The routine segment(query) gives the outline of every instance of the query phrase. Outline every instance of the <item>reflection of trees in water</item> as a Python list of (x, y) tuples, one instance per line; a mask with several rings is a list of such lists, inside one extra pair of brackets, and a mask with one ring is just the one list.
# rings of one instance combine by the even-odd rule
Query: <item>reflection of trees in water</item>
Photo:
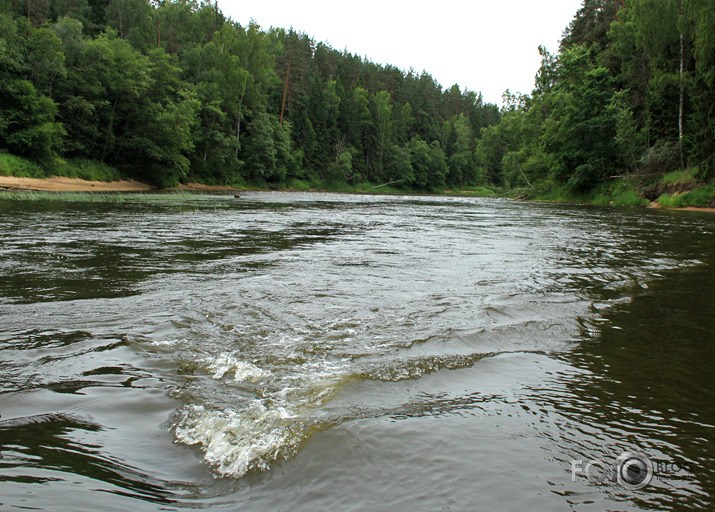
[[(712, 441), (715, 431), (715, 382), (712, 377), (715, 373), (715, 345), (712, 337), (715, 330), (715, 273), (710, 265), (703, 264), (689, 269), (669, 272), (663, 279), (652, 282), (648, 288), (637, 293), (629, 303), (621, 303), (606, 311), (602, 318), (593, 325), (599, 332), (595, 337), (586, 337), (577, 350), (567, 356), (576, 367), (588, 367), (589, 373), (583, 378), (565, 380), (565, 384), (572, 392), (574, 399), (565, 401), (560, 407), (568, 410), (568, 415), (598, 431), (595, 437), (607, 442), (614, 439), (625, 446), (639, 447), (648, 454), (657, 454), (673, 462), (686, 463), (695, 469), (692, 482), (677, 482), (669, 492), (676, 493), (686, 487), (692, 500), (698, 495), (707, 502), (715, 493), (715, 468), (713, 464)], [(674, 503), (659, 503), (667, 509), (672, 509)], [(694, 501), (691, 505), (702, 506), (704, 502)]]
[[(108, 492), (158, 503), (175, 503), (178, 497), (170, 488), (185, 488), (187, 484), (158, 481), (136, 469), (102, 454), (102, 446), (79, 443), (72, 439), (82, 432), (100, 432), (103, 427), (76, 416), (63, 414), (45, 414), (0, 421), (0, 468), (33, 468), (79, 475), (116, 486), (118, 489), (106, 489)], [(33, 483), (42, 483), (60, 479), (61, 478), (29, 476), (4, 471), (0, 476), (0, 482)]]
[[(61, 218), (59, 223), (49, 222), (49, 227), (20, 225), (7, 231), (5, 243), (13, 249), (0, 253), (0, 267), (13, 270), (3, 273), (0, 282), (0, 303), (26, 303), (105, 298), (116, 298), (137, 295), (140, 284), (161, 275), (203, 272), (215, 273), (217, 264), (240, 273), (271, 265), (256, 259), (261, 255), (324, 243), (339, 235), (360, 229), (336, 222), (319, 227), (306, 223), (288, 223), (282, 230), (256, 229), (244, 224), (215, 231), (215, 219), (211, 215), (217, 206), (225, 207), (220, 200), (188, 203), (191, 208), (203, 208), (206, 215), (196, 221), (172, 217), (184, 207), (178, 198), (166, 204), (142, 205), (144, 214), (154, 216), (156, 222), (146, 225), (143, 216), (131, 216), (136, 205), (101, 203), (78, 203), (73, 205), (81, 216)], [(291, 204), (252, 205), (252, 213), (290, 213)], [(156, 233), (163, 226), (179, 223), (181, 231), (173, 234)], [(40, 215), (46, 206), (37, 201), (29, 205), (30, 213)], [(320, 208), (330, 210), (335, 206), (326, 202)], [(168, 225), (161, 217), (169, 213)], [(58, 208), (68, 204), (60, 201)]]

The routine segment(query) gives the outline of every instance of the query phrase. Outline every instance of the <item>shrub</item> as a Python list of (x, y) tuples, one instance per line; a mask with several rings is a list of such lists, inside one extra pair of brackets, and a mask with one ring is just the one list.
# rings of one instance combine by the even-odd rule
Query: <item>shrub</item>
[(680, 166), (680, 155), (677, 143), (671, 142), (658, 141), (655, 145), (647, 149), (642, 156), (639, 162), (640, 169), (645, 172), (651, 174), (663, 174)]
[(14, 176), (21, 177), (42, 178), (46, 177), (45, 171), (43, 169), (40, 165), (24, 158), (4, 153), (0, 153), (0, 176)]

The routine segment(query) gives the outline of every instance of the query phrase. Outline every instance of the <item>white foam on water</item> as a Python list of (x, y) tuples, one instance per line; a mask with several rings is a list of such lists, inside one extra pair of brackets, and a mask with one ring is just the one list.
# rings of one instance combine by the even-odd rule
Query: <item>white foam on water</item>
[(255, 382), (270, 376), (271, 372), (264, 370), (253, 364), (239, 359), (224, 351), (216, 357), (211, 357), (204, 360), (208, 370), (212, 372), (215, 379), (221, 379), (228, 374), (233, 374), (235, 382), (242, 382), (246, 381)]
[(180, 413), (174, 429), (176, 441), (189, 445), (200, 445), (204, 453), (204, 460), (213, 466), (216, 472), (222, 476), (239, 478), (252, 469), (268, 469), (270, 463), (276, 460), (281, 453), (287, 455), (291, 448), (299, 443), (302, 438), (291, 426), (295, 419), (294, 414), (282, 407), (269, 408), (258, 402), (240, 412), (229, 410), (217, 411), (208, 409), (200, 405), (188, 405)]
[(221, 379), (232, 371), (236, 379), (264, 379), (271, 390), (263, 390), (264, 396), (254, 398), (235, 407), (211, 408), (207, 405), (193, 404), (186, 405), (177, 413), (173, 427), (176, 442), (200, 447), (206, 461), (218, 475), (239, 478), (254, 469), (267, 470), (274, 461), (280, 457), (291, 459), (314, 430), (317, 423), (310, 412), (331, 399), (345, 377), (339, 370), (341, 365), (309, 364), (294, 374), (284, 375), (275, 382), (276, 374), (263, 370), (252, 364), (243, 362), (224, 352), (216, 357), (208, 359), (214, 378)]

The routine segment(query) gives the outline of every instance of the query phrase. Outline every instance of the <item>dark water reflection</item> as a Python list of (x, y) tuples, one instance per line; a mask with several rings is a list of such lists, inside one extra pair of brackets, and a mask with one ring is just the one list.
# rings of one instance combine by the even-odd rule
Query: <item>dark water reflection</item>
[[(515, 203), (480, 199), (376, 197), (264, 193), (242, 197), (131, 197), (108, 202), (0, 201), (0, 510), (174, 510), (193, 507), (226, 510), (711, 510), (715, 493), (713, 374), (715, 362), (715, 218), (704, 214)], [(643, 452), (656, 463), (675, 463), (689, 470), (660, 475), (643, 490), (627, 490), (617, 483), (572, 475), (573, 460), (613, 460), (626, 450)]]
[[(100, 447), (72, 441), (71, 437), (87, 433), (101, 431), (103, 427), (81, 418), (58, 414), (48, 414), (4, 422), (0, 428), (0, 443), (4, 446), (16, 447), (11, 451), (5, 451), (3, 455), (3, 468), (22, 467), (25, 471), (40, 468), (45, 475), (51, 472), (69, 473), (115, 485), (120, 489), (119, 493), (153, 502), (164, 503), (172, 503), (172, 494), (166, 488), (165, 482), (152, 482), (151, 477), (111, 459), (102, 454)], [(22, 483), (48, 483), (59, 478), (54, 477), (30, 476), (7, 476), (3, 480), (7, 482)]]
[(610, 436), (607, 445), (592, 444), (580, 451), (602, 453), (637, 447), (661, 463), (675, 463), (686, 470), (664, 475), (663, 482), (654, 482), (666, 496), (643, 492), (636, 502), (657, 509), (682, 508), (710, 509), (715, 492), (715, 403), (712, 398), (715, 394), (715, 317), (712, 312), (715, 301), (715, 275), (712, 254), (703, 254), (705, 262), (696, 268), (672, 272), (637, 293), (630, 302), (616, 306), (606, 312), (597, 326), (599, 333), (596, 337), (585, 337), (579, 348), (568, 354), (568, 358), (575, 366), (587, 369), (591, 378), (566, 381), (565, 386), (578, 400), (563, 412), (570, 416), (581, 416)]

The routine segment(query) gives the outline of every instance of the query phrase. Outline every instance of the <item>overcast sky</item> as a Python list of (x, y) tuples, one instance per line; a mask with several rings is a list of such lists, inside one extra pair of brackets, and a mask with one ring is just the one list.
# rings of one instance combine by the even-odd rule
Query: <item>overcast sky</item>
[(543, 45), (555, 53), (561, 34), (582, 4), (581, 0), (471, 0), (446, 0), (425, 2), (417, 0), (360, 0), (349, 2), (330, 0), (218, 0), (224, 14), (245, 26), (252, 17), (264, 29), (271, 27), (293, 28), (340, 50), (345, 49), (379, 64), (391, 64), (403, 70), (428, 71), (445, 89), (455, 84), (483, 94), (485, 101), (500, 104), (503, 91), (508, 88), (513, 92), (531, 93), (535, 74), (540, 64), (538, 46)]

